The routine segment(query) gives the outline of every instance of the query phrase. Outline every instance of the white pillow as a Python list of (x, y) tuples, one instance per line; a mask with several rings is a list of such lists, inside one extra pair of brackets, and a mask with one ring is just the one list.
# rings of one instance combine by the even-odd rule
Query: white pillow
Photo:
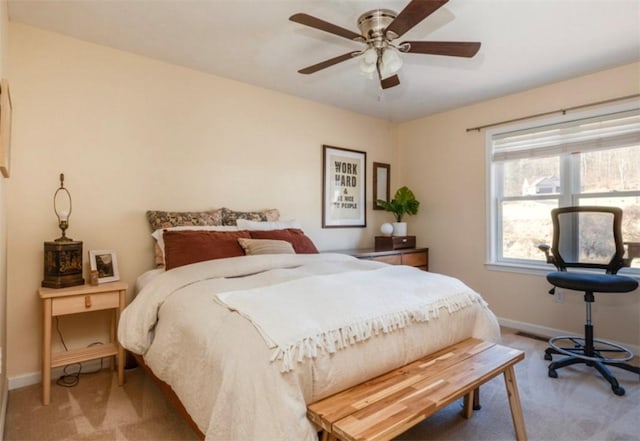
[[(162, 262), (158, 261), (155, 263), (158, 265), (164, 265), (165, 257), (165, 249), (163, 237), (163, 233), (165, 230), (170, 231), (191, 230), (195, 230), (218, 231), (239, 231), (239, 228), (236, 226), (177, 226), (175, 227), (170, 227), (156, 230), (152, 233), (152, 237), (156, 240), (156, 243), (159, 249), (161, 254), (161, 258)], [(156, 256), (157, 258), (160, 256)]]
[(302, 230), (301, 225), (296, 220), (280, 221), (271, 222), (253, 221), (242, 219), (237, 219), (237, 226), (240, 230), (259, 231), (265, 231), (278, 230), (290, 228), (298, 229)]

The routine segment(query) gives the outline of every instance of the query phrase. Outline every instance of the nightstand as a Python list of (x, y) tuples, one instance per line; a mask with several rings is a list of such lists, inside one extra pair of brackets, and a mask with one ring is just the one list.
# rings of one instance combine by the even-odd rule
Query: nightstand
[(394, 265), (404, 265), (416, 267), (428, 272), (428, 248), (406, 248), (386, 251), (376, 251), (373, 249), (358, 249), (335, 251), (338, 253), (348, 254), (360, 259), (372, 260)]
[[(106, 357), (117, 356), (118, 385), (122, 385), (124, 380), (124, 351), (121, 345), (117, 342), (116, 333), (119, 317), (125, 306), (125, 295), (128, 287), (127, 283), (119, 281), (97, 285), (83, 285), (59, 289), (40, 287), (38, 293), (43, 302), (43, 333), (42, 400), (44, 405), (48, 405), (50, 401), (51, 369), (55, 367)], [(100, 310), (113, 310), (113, 317), (111, 321), (109, 340), (107, 344), (55, 353), (51, 352), (51, 340), (52, 318), (57, 316), (82, 313)]]

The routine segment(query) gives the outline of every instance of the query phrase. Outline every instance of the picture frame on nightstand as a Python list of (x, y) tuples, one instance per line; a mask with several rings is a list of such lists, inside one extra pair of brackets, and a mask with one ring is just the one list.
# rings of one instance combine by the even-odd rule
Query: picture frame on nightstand
[(112, 282), (120, 280), (119, 271), (116, 254), (114, 250), (89, 250), (89, 257), (91, 271), (97, 271), (98, 275), (98, 283), (103, 283)]

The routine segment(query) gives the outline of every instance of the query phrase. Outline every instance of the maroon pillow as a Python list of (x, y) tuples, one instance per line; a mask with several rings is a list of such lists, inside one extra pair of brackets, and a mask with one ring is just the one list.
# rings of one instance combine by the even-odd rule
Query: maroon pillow
[(289, 228), (291, 229), (272, 230), (264, 231), (250, 231), (251, 238), (258, 239), (265, 239), (282, 240), (290, 242), (297, 254), (305, 254), (320, 253), (310, 238), (304, 234), (302, 230)]
[(239, 256), (243, 256), (244, 252), (237, 240), (239, 238), (250, 238), (248, 231), (231, 231), (227, 232), (195, 230), (173, 231), (166, 230), (162, 233), (165, 246), (165, 261), (167, 270), (192, 263), (208, 260)]

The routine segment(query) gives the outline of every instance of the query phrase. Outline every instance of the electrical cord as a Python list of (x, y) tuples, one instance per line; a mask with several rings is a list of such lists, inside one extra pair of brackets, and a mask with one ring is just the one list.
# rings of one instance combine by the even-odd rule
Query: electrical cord
[[(65, 365), (63, 369), (63, 375), (60, 376), (56, 382), (57, 385), (64, 387), (73, 387), (79, 384), (81, 374), (84, 375), (94, 374), (102, 370), (104, 366), (104, 358), (100, 358), (100, 367), (94, 371), (82, 372), (82, 362)], [(67, 353), (69, 350), (65, 342), (64, 338), (60, 329), (58, 317), (55, 317), (56, 326), (56, 330), (63, 346)], [(86, 347), (90, 347), (104, 344), (101, 342), (93, 342)], [(73, 366), (78, 366), (77, 371), (73, 372), (69, 372), (68, 369)]]

